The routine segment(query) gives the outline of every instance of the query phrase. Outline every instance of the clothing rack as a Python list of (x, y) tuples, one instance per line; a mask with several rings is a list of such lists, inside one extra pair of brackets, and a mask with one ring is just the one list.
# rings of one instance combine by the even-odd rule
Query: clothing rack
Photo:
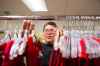
[(0, 16), (0, 20), (24, 20), (22, 19), (29, 20), (100, 20), (100, 16)]
[[(52, 57), (50, 57), (51, 59), (50, 60), (51, 60), (51, 63), (50, 63), (51, 65), (48, 66), (65, 66), (68, 65), (68, 66), (98, 66), (100, 64), (100, 54), (98, 54), (100, 50), (99, 50), (98, 53), (97, 52), (94, 52), (92, 55), (94, 55), (96, 53), (98, 54), (98, 56), (96, 56), (96, 58), (88, 58), (88, 57), (85, 57), (86, 54), (86, 50), (84, 51), (85, 55), (83, 53), (84, 57), (83, 58), (80, 58), (81, 56), (79, 56), (80, 53), (82, 55), (82, 53), (83, 51), (81, 52), (79, 51), (81, 47), (83, 49), (84, 48), (83, 42), (82, 41), (85, 41), (83, 40), (84, 37), (83, 36), (85, 35), (83, 34), (85, 30), (89, 30), (89, 31), (95, 31), (95, 29), (100, 30), (100, 29), (98, 29), (100, 27), (100, 22), (99, 22), (100, 21), (100, 17), (99, 16), (52, 16), (51, 17), (49, 16), (50, 17), (42, 16), (40, 17), (38, 16), (38, 17), (35, 16), (35, 17), (34, 16), (0, 16), (0, 20), (25, 20), (26, 19), (26, 20), (54, 20), (58, 22), (59, 20), (65, 20), (64, 25), (66, 26), (63, 28), (68, 31), (68, 33), (67, 32), (64, 38), (67, 37), (67, 39), (66, 40), (67, 42), (64, 43), (64, 41), (63, 41), (64, 39), (61, 40), (61, 42), (63, 42), (63, 43), (61, 43), (62, 45), (59, 46), (59, 48), (63, 49), (62, 48), (66, 48), (65, 51), (63, 50), (62, 53), (64, 55), (64, 57), (61, 56), (61, 52), (60, 51), (55, 51), (52, 53), (53, 55), (51, 55)], [(34, 60), (33, 59), (37, 59), (42, 56), (39, 55), (39, 56), (37, 54), (40, 54), (38, 53), (39, 51), (34, 51), (38, 49), (38, 47), (37, 47), (39, 44), (36, 43), (34, 42), (34, 43), (29, 43), (29, 42), (32, 42), (32, 40), (31, 41), (27, 42), (28, 44), (27, 45), (29, 47), (29, 49), (24, 49), (26, 45), (26, 44), (23, 43), (21, 45), (22, 48), (23, 48), (23, 52), (24, 52), (24, 50), (26, 51), (25, 53), (26, 53), (26, 60), (29, 59), (29, 61), (31, 61), (32, 62), (32, 65), (30, 66), (35, 65), (35, 66), (39, 66), (34, 64), (40, 64), (40, 63), (36, 63), (36, 61), (34, 62)], [(20, 44), (21, 42), (24, 42), (25, 40), (20, 40), (20, 37), (19, 40), (17, 40), (18, 41), (18, 43), (16, 42), (16, 44), (13, 46), (13, 48), (10, 48), (10, 46), (9, 45), (11, 45), (11, 43), (7, 43), (7, 47), (9, 49), (5, 50), (6, 53), (7, 53), (7, 55), (5, 54), (5, 55), (3, 55), (5, 57), (7, 56), (7, 60), (9, 58), (9, 52), (12, 51), (12, 53), (14, 53), (15, 52), (15, 50), (18, 51), (18, 49), (16, 49), (16, 48), (19, 48), (20, 49), (19, 47), (20, 47), (20, 45), (16, 45), (16, 44)], [(8, 62), (8, 66), (11, 66), (9, 65), (10, 64), (10, 62), (12, 63), (14, 63), (13, 59), (11, 62), (9, 59), (7, 62), (4, 62), (4, 63), (7, 63)], [(66, 53), (66, 51), (70, 51), (68, 52), (69, 53), (67, 59), (66, 59), (66, 56), (64, 55)], [(20, 57), (18, 52), (18, 55), (17, 55), (18, 57), (16, 57), (16, 59), (20, 59), (19, 57), (23, 58), (22, 55)], [(91, 59), (96, 61), (93, 61), (92, 63), (94, 63), (94, 65), (91, 65)], [(14, 58), (15, 55), (17, 53), (13, 54), (12, 58)], [(18, 34), (16, 34), (16, 32), (14, 32), (18, 38)], [(99, 48), (100, 48), (100, 45), (99, 44), (97, 44), (97, 47), (99, 45)], [(96, 49), (97, 48), (91, 47), (92, 49)], [(77, 30), (79, 30), (80, 31), (80, 33), (79, 32), (77, 33)], [(97, 37), (95, 37), (95, 35), (92, 36), (97, 39)], [(16, 66), (18, 66), (18, 65), (16, 65), (16, 62), (15, 65), (12, 65), (12, 66), (15, 66), (16, 65)], [(74, 32), (72, 30), (76, 30), (76, 32), (75, 31)], [(81, 31), (83, 31), (83, 33), (81, 34)], [(4, 60), (6, 60), (6, 58), (3, 58)], [(26, 61), (26, 65), (27, 63), (30, 63)], [(41, 49), (39, 45), (39, 49)], [(18, 62), (18, 64), (22, 64)], [(9, 22), (7, 23), (7, 26)], [(24, 33), (24, 34), (27, 34), (27, 33)], [(21, 61), (23, 61), (22, 58)], [(39, 62), (40, 60), (37, 60)], [(23, 65), (20, 65), (20, 66), (23, 66)], [(4, 22), (2, 22), (4, 24)], [(97, 26), (96, 28), (95, 26)], [(79, 36), (77, 37), (77, 35)], [(85, 37), (86, 39), (87, 37)], [(93, 41), (91, 40), (91, 42)], [(86, 43), (85, 45), (87, 45)], [(88, 45), (88, 47), (90, 46)], [(10, 49), (12, 49), (12, 50), (10, 50)], [(75, 49), (76, 51), (74, 51)], [(7, 50), (8, 52), (6, 52)], [(21, 54), (23, 54), (22, 52)], [(53, 61), (55, 61), (54, 63)], [(54, 65), (52, 65), (53, 63)], [(4, 21), (7, 22), (7, 21)], [(99, 43), (100, 43), (100, 40)], [(93, 44), (93, 43), (90, 43)], [(98, 59), (99, 59), (99, 62)], [(64, 65), (61, 65), (64, 64)], [(75, 34), (73, 35), (73, 34)], [(76, 34), (78, 34), (76, 35)], [(16, 39), (15, 40), (16, 41)], [(73, 41), (73, 40), (75, 40)], [(68, 44), (66, 45), (66, 44)], [(61, 46), (63, 46), (61, 47)], [(66, 47), (67, 46), (67, 48)], [(15, 47), (17, 47), (15, 48)], [(73, 49), (73, 48), (75, 48)], [(14, 50), (14, 52), (13, 51)], [(35, 53), (35, 52), (37, 52)], [(73, 53), (75, 53), (73, 54)], [(76, 54), (74, 55), (74, 54)], [(91, 56), (91, 54), (90, 55)], [(27, 57), (29, 57), (27, 58)], [(62, 60), (60, 61), (60, 60)], [(84, 61), (84, 60), (86, 60)], [(27, 65), (27, 66), (29, 66)], [(62, 22), (61, 22), (62, 23)], [(14, 26), (15, 27), (15, 26)], [(86, 34), (86, 33), (85, 34)], [(92, 38), (92, 37), (91, 37)], [(20, 41), (19, 40), (20, 40)], [(81, 40), (81, 41), (80, 40)], [(26, 42), (25, 42), (26, 43)], [(58, 44), (57, 44), (58, 45)], [(89, 48), (90, 49), (90, 48)], [(9, 51), (8, 51), (9, 50)], [(34, 52), (34, 53), (33, 52)], [(90, 52), (91, 53), (91, 52)], [(12, 54), (11, 55), (12, 55)], [(7, 55), (8, 55), (8, 56)], [(76, 55), (76, 56), (75, 56)], [(32, 60), (31, 59), (32, 59)], [(44, 60), (43, 60), (44, 61)], [(89, 62), (89, 63), (88, 63)], [(82, 63), (82, 64), (81, 64)], [(83, 64), (84, 63), (84, 64)], [(56, 65), (55, 65), (56, 64)], [(57, 65), (58, 64), (58, 65)]]
[(100, 16), (0, 16), (0, 20), (47, 20), (60, 21), (65, 20), (64, 26), (65, 25), (64, 27), (65, 29), (70, 31), (71, 30), (83, 30), (81, 31), (90, 30), (91, 31), (100, 30), (100, 26), (99, 28), (100, 24)]

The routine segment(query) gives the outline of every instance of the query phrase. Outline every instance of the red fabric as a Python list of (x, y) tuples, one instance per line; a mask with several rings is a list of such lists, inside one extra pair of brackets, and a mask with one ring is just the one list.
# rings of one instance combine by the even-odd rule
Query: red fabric
[(4, 44), (0, 45), (0, 49), (2, 52), (5, 48), (6, 44), (6, 41)]
[(93, 61), (93, 65), (95, 66), (99, 66), (100, 64), (100, 58), (94, 58)]
[(8, 41), (5, 47), (3, 54), (4, 58), (3, 59), (2, 66), (24, 66), (24, 63), (22, 63), (22, 57), (19, 56), (13, 60), (10, 60), (9, 58), (9, 54), (12, 44), (13, 46), (14, 41), (13, 40), (9, 40), (11, 41)]
[(66, 66), (64, 62), (66, 62), (64, 60), (66, 59), (62, 58), (62, 56), (60, 52), (60, 50), (55, 51), (55, 49), (51, 54), (49, 61), (49, 66)]
[[(94, 61), (91, 62), (89, 62), (93, 64), (91, 65), (98, 66), (100, 65), (100, 64), (100, 57), (98, 58), (91, 59)], [(94, 36), (92, 38), (100, 44), (100, 38), (98, 38)]]
[(81, 39), (80, 42), (81, 50), (81, 54), (79, 55), (81, 55), (79, 60), (80, 64), (78, 65), (83, 66), (88, 66), (89, 62), (88, 56), (87, 56), (86, 52), (86, 48), (85, 44), (86, 46), (84, 39)]
[(3, 54), (3, 51), (6, 45), (6, 43), (5, 43), (1, 45), (0, 46), (0, 66), (1, 66), (3, 58), (2, 59)]
[(97, 38), (93, 36), (92, 39), (93, 39), (100, 43), (100, 38)]
[(41, 50), (40, 45), (38, 42), (33, 42), (33, 41), (32, 37), (29, 37), (28, 40), (26, 50), (26, 58), (27, 66), (34, 66), (32, 65), (36, 66), (40, 66), (42, 64), (40, 63), (41, 61), (39, 57), (39, 51)]
[(79, 57), (86, 58), (87, 57), (86, 50), (85, 42), (84, 39), (81, 39), (80, 41), (81, 51), (81, 55), (80, 53), (81, 56)]

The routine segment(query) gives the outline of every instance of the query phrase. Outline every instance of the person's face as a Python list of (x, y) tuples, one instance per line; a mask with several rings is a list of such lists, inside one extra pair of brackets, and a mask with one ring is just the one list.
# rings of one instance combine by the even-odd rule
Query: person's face
[(51, 25), (46, 25), (48, 26), (45, 26), (44, 30), (43, 34), (44, 32), (44, 38), (46, 42), (53, 42), (54, 40), (54, 36), (55, 38), (57, 28)]

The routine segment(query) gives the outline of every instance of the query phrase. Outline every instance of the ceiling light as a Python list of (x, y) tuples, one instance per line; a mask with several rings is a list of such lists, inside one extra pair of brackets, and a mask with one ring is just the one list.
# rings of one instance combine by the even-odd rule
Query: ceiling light
[(25, 5), (32, 11), (34, 12), (35, 11), (48, 11), (47, 8), (47, 6), (45, 0), (22, 0)]

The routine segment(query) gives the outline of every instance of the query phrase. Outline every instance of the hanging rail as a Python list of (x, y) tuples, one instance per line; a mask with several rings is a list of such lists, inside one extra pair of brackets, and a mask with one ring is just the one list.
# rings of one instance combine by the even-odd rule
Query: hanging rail
[(54, 20), (54, 17), (47, 17), (49, 16), (46, 17), (42, 16), (44, 17), (38, 16), (0, 16), (0, 20)]
[(0, 16), (0, 20), (24, 20), (22, 19), (27, 20), (100, 20), (100, 16)]

